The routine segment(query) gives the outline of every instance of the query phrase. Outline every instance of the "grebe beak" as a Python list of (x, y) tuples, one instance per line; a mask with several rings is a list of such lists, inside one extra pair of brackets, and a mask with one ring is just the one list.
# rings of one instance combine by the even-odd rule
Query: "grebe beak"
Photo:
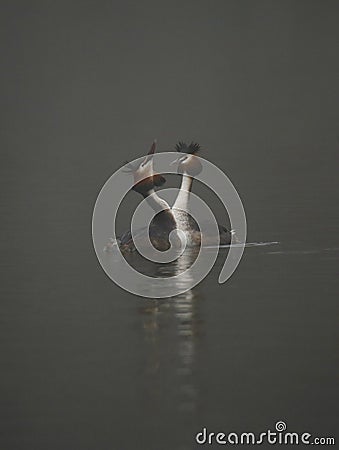
[(182, 155), (184, 156), (180, 156), (170, 163), (171, 166), (177, 164), (186, 160), (188, 156), (186, 155)]
[(150, 161), (153, 157), (154, 154), (156, 150), (157, 140), (155, 139), (152, 144), (150, 149), (142, 164), (143, 165), (144, 165)]
[(150, 149), (148, 153), (148, 155), (154, 154), (156, 150), (157, 141), (155, 138)]

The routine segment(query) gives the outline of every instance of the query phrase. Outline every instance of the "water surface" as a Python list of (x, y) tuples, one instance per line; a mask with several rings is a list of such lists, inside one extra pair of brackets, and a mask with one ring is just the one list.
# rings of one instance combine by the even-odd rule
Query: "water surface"
[[(299, 1), (214, 1), (156, 2), (149, 0), (142, 2), (4, 2), (1, 17), (4, 69), (0, 72), (2, 93), (0, 188), (1, 224), (0, 344), (1, 356), (0, 448), (6, 450), (195, 450), (194, 435), (205, 426), (212, 431), (263, 431), (284, 419), (290, 431), (306, 431), (319, 436), (334, 435), (337, 429), (338, 315), (338, 139), (338, 4), (334, 2)], [(227, 249), (223, 249), (211, 274), (191, 291), (170, 300), (140, 299), (116, 287), (100, 268), (91, 242), (91, 219), (95, 200), (106, 179), (126, 160), (142, 156), (155, 137), (161, 151), (171, 151), (178, 140), (197, 141), (204, 147), (201, 154), (223, 170), (238, 190), (246, 211), (249, 243), (275, 242), (279, 244), (248, 246), (236, 272), (225, 285), (216, 283)], [(225, 222), (218, 202), (196, 184), (193, 191), (206, 195), (221, 224)], [(133, 192), (125, 202), (132, 212), (139, 198)], [(121, 232), (129, 226), (128, 215), (120, 215)], [(175, 265), (160, 270), (175, 271)]]

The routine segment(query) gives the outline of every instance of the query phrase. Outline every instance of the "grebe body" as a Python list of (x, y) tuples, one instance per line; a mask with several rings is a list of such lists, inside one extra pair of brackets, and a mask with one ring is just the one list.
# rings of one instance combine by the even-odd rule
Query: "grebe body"
[[(202, 165), (196, 155), (200, 150), (200, 145), (196, 143), (187, 144), (183, 142), (179, 142), (176, 146), (176, 151), (186, 153), (177, 159), (178, 165), (178, 173), (182, 175), (182, 180), (179, 192), (172, 209), (179, 228), (184, 230), (188, 236), (192, 245), (201, 245), (201, 234), (198, 225), (189, 213), (189, 199), (192, 188), (194, 177), (201, 173), (202, 169)], [(224, 225), (217, 224), (219, 233), (219, 245), (230, 245), (232, 238), (232, 232), (228, 230)], [(211, 244), (216, 242), (215, 241), (214, 237), (204, 234), (204, 241), (208, 246), (209, 242), (211, 238)]]
[(149, 228), (145, 227), (139, 230), (133, 238), (130, 229), (118, 238), (118, 243), (121, 250), (125, 252), (132, 252), (136, 250), (134, 240), (139, 240), (141, 245), (148, 242), (147, 234), (153, 246), (158, 250), (163, 251), (168, 250), (171, 246), (169, 237), (172, 231), (177, 230), (177, 224), (172, 210), (168, 203), (156, 193), (155, 188), (163, 185), (166, 181), (163, 176), (154, 172), (153, 167), (153, 157), (156, 147), (156, 141), (154, 141), (146, 157), (137, 167), (129, 163), (126, 171), (131, 173), (134, 178), (134, 184), (132, 189), (141, 195), (153, 210), (156, 213), (151, 222)]

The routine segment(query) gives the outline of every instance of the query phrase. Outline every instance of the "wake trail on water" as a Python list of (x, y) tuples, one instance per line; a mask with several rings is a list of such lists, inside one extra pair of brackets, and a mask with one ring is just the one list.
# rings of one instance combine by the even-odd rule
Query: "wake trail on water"
[[(254, 247), (267, 246), (280, 244), (280, 242), (276, 241), (273, 241), (269, 242), (249, 242), (244, 245), (245, 248), (252, 247)], [(235, 244), (224, 245), (216, 246), (206, 246), (203, 248), (223, 248), (238, 247), (242, 247), (243, 245), (244, 244), (237, 243)]]

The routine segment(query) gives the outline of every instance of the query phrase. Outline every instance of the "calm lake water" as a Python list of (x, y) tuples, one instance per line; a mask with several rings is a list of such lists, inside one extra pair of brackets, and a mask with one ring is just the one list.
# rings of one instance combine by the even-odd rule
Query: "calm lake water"
[[(11, 258), (17, 264), (6, 267), (12, 281), (3, 283), (6, 295), (2, 303), (2, 378), (4, 382), (2, 425), (5, 425), (7, 449), (29, 448), (44, 449), (76, 448), (87, 449), (134, 448), (180, 450), (197, 448), (193, 436), (205, 426), (212, 431), (262, 431), (274, 427), (275, 421), (284, 420), (291, 430), (306, 431), (321, 436), (333, 435), (336, 429), (335, 396), (337, 389), (335, 365), (337, 361), (337, 289), (335, 273), (339, 255), (339, 248), (320, 242), (297, 242), (291, 233), (290, 242), (248, 247), (237, 271), (225, 285), (217, 285), (217, 278), (227, 250), (222, 250), (211, 274), (196, 288), (174, 298), (162, 300), (141, 299), (118, 289), (104, 274), (93, 256), (84, 262), (86, 252), (74, 253), (72, 249), (62, 248), (67, 258), (54, 251), (54, 243), (46, 242), (46, 247), (33, 257), (24, 250)], [(86, 263), (91, 267), (91, 275), (83, 277)]]
[[(69, 2), (66, 9), (62, 2), (5, 2), (0, 19), (5, 63), (1, 74), (2, 98), (0, 186), (1, 225), (0, 342), (1, 359), (0, 448), (6, 450), (190, 450), (199, 448), (193, 438), (205, 426), (211, 431), (265, 431), (281, 419), (291, 431), (308, 432), (315, 436), (335, 436), (338, 422), (338, 216), (338, 121), (339, 113), (338, 6), (337, 2), (228, 1), (170, 2)], [(221, 168), (233, 182), (243, 202), (248, 222), (248, 242), (279, 242), (268, 246), (248, 246), (237, 270), (225, 285), (216, 283), (227, 250), (222, 250), (210, 275), (194, 289), (174, 298), (161, 300), (141, 299), (120, 289), (105, 275), (97, 260), (91, 240), (91, 220), (95, 200), (106, 179), (127, 160), (142, 156), (157, 137), (160, 151), (171, 151), (178, 140), (198, 141), (204, 149), (201, 155)], [(139, 199), (132, 192), (126, 204), (132, 212)], [(127, 213), (120, 218), (121, 232), (129, 225)], [(208, 201), (221, 214), (218, 204)]]

